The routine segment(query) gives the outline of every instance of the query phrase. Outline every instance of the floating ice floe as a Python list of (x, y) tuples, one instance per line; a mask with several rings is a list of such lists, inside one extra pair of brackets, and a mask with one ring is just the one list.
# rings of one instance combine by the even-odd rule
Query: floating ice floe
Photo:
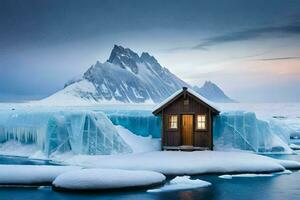
[(65, 172), (81, 169), (81, 167), (71, 166), (56, 166), (34, 165), (0, 165), (0, 185), (50, 185), (57, 176)]
[(223, 175), (219, 176), (219, 178), (226, 179), (231, 179), (237, 177), (249, 178), (258, 177), (271, 177), (275, 175), (272, 174), (237, 174), (233, 175)]
[(154, 192), (152, 193), (159, 192), (165, 192), (177, 190), (181, 190), (192, 189), (196, 188), (207, 187), (211, 185), (211, 183), (209, 182), (198, 179), (193, 179), (195, 180), (190, 179), (190, 176), (178, 176), (176, 177), (170, 181), (170, 183), (163, 186), (159, 188), (146, 190), (148, 191), (146, 192)]
[(164, 183), (166, 177), (160, 173), (149, 171), (133, 171), (129, 170), (109, 169), (81, 169), (83, 170), (72, 171), (59, 175), (53, 182), (54, 186), (59, 189), (72, 190), (94, 190), (115, 189), (137, 187), (152, 187), (156, 185)]

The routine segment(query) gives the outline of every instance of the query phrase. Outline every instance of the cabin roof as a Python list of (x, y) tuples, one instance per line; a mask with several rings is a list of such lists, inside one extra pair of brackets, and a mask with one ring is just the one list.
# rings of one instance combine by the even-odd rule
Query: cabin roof
[(183, 87), (179, 90), (175, 92), (170, 96), (160, 103), (155, 106), (152, 111), (153, 114), (155, 115), (159, 114), (162, 110), (178, 98), (186, 92), (190, 94), (192, 96), (197, 100), (204, 104), (211, 109), (214, 113), (218, 114), (220, 113), (220, 109), (212, 102), (207, 99), (193, 90), (192, 89)]

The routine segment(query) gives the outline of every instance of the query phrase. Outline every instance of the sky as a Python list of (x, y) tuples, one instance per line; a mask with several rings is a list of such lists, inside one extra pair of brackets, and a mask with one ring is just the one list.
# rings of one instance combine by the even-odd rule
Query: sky
[(153, 0), (149, 1), (137, 0), (42, 0), (0, 0), (0, 101), (18, 101), (38, 99), (44, 98), (61, 89), (68, 80), (79, 77), (92, 65), (97, 61), (106, 62), (115, 43), (129, 48), (138, 53), (147, 52), (156, 57), (159, 63), (188, 83), (201, 86), (205, 80), (210, 80), (220, 86), (228, 96), (241, 102), (300, 102), (300, 0), (203, 0), (181, 0), (177, 1), (169, 0)]

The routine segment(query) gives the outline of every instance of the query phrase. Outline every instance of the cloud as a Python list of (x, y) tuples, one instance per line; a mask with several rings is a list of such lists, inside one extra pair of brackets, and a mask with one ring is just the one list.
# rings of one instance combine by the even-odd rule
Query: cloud
[(295, 60), (300, 59), (300, 56), (296, 56), (294, 57), (281, 57), (267, 58), (258, 59), (256, 60), (263, 61), (269, 61), (284, 60)]
[(225, 43), (248, 40), (257, 38), (267, 34), (273, 36), (284, 34), (296, 34), (296, 35), (300, 34), (300, 22), (295, 22), (295, 23), (287, 25), (281, 26), (274, 26), (258, 28), (244, 30), (242, 31), (227, 33), (226, 34), (214, 37), (208, 38), (201, 43), (195, 46), (191, 47), (191, 49), (198, 49), (202, 50), (207, 48), (207, 47), (224, 43)]

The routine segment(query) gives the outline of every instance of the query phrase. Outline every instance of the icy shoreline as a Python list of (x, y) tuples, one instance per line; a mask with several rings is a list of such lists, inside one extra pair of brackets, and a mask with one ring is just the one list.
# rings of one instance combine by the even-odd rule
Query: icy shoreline
[[(283, 173), (290, 171), (287, 169), (300, 169), (300, 163), (295, 161), (287, 160), (280, 160), (252, 153), (242, 152), (199, 151), (195, 152), (176, 152), (156, 151), (154, 152), (141, 153), (122, 155), (111, 155), (99, 156), (75, 155), (68, 157), (59, 157), (64, 160), (54, 159), (55, 163), (59, 161), (67, 166), (27, 165), (0, 165), (0, 185), (16, 185), (21, 186), (52, 185), (54, 189), (66, 191), (100, 191), (124, 189), (150, 189), (149, 192), (160, 192), (209, 186), (210, 184), (201, 180), (191, 180), (188, 176), (176, 178), (180, 181), (174, 185), (169, 183), (164, 186), (166, 176), (196, 175), (215, 174), (223, 175), (224, 178), (241, 177), (271, 177), (278, 172)], [(164, 185), (162, 187), (150, 190), (153, 186)]]
[(159, 172), (165, 175), (189, 175), (212, 174), (221, 174), (228, 173), (232, 174), (245, 173), (266, 173), (281, 172), (287, 169), (300, 169), (300, 163), (295, 161), (275, 159), (253, 153), (239, 152), (204, 151), (187, 152), (153, 151), (155, 152), (121, 155), (92, 156), (84, 155), (76, 155), (69, 158), (64, 158), (64, 160), (60, 160), (61, 163), (71, 165), (75, 165), (90, 168), (124, 169), (129, 170), (147, 170)]

